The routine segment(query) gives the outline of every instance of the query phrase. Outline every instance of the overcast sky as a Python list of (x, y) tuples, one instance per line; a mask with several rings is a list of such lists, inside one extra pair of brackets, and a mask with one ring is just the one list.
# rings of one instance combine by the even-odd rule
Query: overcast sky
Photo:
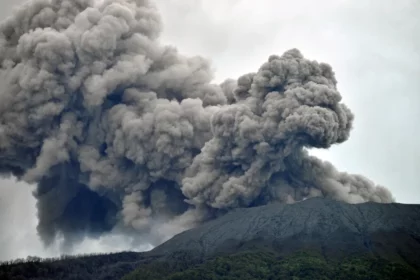
[[(272, 54), (280, 54), (291, 48), (299, 48), (305, 57), (331, 64), (336, 73), (339, 89), (346, 103), (356, 116), (354, 128), (348, 141), (327, 151), (315, 151), (317, 155), (332, 162), (339, 170), (361, 174), (390, 189), (399, 203), (420, 203), (420, 134), (417, 130), (420, 119), (420, 10), (419, 0), (347, 0), (296, 0), (292, 1), (270, 0), (253, 1), (249, 0), (157, 0), (165, 26), (162, 41), (175, 45), (185, 54), (199, 54), (211, 59), (216, 72), (216, 82), (229, 77), (236, 78), (242, 74), (255, 71)], [(31, 186), (8, 179), (0, 181), (0, 220), (10, 220), (9, 227), (0, 229), (0, 260), (33, 255), (49, 256), (57, 254), (56, 249), (43, 250), (36, 236), (36, 218), (35, 201), (31, 198)], [(103, 240), (87, 241), (78, 248), (78, 252), (108, 251), (122, 248), (115, 245), (120, 243), (118, 238), (104, 238)], [(0, 0), (0, 19), (6, 18), (13, 6), (23, 2), (22, 0)]]

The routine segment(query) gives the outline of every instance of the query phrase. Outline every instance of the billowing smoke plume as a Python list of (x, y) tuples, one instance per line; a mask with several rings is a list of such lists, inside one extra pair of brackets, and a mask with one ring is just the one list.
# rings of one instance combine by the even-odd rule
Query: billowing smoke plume
[(255, 206), (276, 201), (290, 203), (314, 196), (324, 196), (351, 203), (393, 201), (390, 192), (362, 177), (339, 172), (331, 165), (308, 155), (306, 148), (326, 148), (346, 140), (352, 127), (353, 115), (341, 101), (333, 71), (329, 65), (305, 59), (298, 50), (293, 49), (280, 56), (272, 55), (257, 71), (219, 85), (210, 83), (213, 78), (209, 63), (204, 58), (183, 56), (173, 47), (162, 45), (158, 39), (162, 24), (155, 8), (148, 0), (34, 0), (24, 5), (0, 25), (0, 172), (37, 185), (36, 196), (39, 220), (38, 232), (47, 245), (61, 235), (69, 244), (77, 237), (117, 230), (160, 241), (164, 236), (213, 218), (233, 208)]

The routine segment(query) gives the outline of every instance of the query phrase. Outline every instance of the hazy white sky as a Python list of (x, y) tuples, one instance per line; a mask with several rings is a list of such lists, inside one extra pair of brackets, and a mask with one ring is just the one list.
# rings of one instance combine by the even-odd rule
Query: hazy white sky
[[(327, 151), (316, 151), (319, 156), (332, 162), (339, 170), (362, 174), (379, 184), (386, 186), (391, 190), (399, 203), (420, 203), (420, 187), (418, 183), (420, 175), (420, 134), (416, 129), (420, 120), (420, 11), (420, 2), (416, 0), (335, 0), (296, 0), (292, 1), (270, 0), (253, 1), (249, 0), (157, 0), (165, 26), (162, 41), (176, 45), (181, 52), (194, 55), (199, 54), (212, 59), (216, 74), (216, 80), (221, 81), (229, 77), (236, 78), (242, 74), (255, 71), (272, 54), (280, 54), (291, 48), (299, 48), (305, 57), (331, 64), (336, 73), (339, 89), (346, 103), (356, 116), (354, 128), (348, 141)], [(0, 185), (0, 220), (9, 219), (9, 227), (0, 229), (0, 260), (37, 254), (43, 256), (57, 254), (56, 250), (44, 250), (37, 240), (35, 202), (31, 195), (31, 187), (11, 180), (1, 180)], [(119, 250), (120, 240), (116, 237), (87, 242), (78, 247), (78, 252)], [(0, 0), (0, 20), (8, 15), (13, 6), (23, 2), (22, 0)]]

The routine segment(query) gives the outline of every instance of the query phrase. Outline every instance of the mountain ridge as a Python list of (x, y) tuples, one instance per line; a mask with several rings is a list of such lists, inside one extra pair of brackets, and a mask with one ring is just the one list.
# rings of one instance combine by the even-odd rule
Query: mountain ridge
[[(370, 251), (383, 256), (388, 254), (381, 251), (391, 250), (394, 254), (395, 248), (405, 247), (406, 243), (420, 250), (420, 205), (395, 203), (389, 204), (383, 204), (370, 202), (359, 204), (348, 204), (325, 198), (312, 198), (293, 204), (286, 204), (274, 203), (259, 207), (236, 209), (217, 219), (179, 234), (152, 250), (149, 254), (162, 255), (178, 251), (195, 251), (200, 255), (205, 257), (223, 251), (227, 244), (252, 242), (257, 240), (274, 245), (282, 247), (286, 252), (298, 250), (303, 245), (321, 245), (323, 250), (331, 251), (333, 245), (342, 249), (344, 254), (366, 252)], [(390, 242), (385, 249), (384, 238)], [(420, 265), (420, 257), (414, 260)], [(397, 235), (399, 240), (391, 240)], [(405, 241), (401, 245), (398, 241)], [(402, 251), (409, 251), (409, 247)], [(294, 241), (296, 249), (292, 246)]]
[(203, 279), (326, 279), (405, 279), (420, 279), (420, 205), (395, 203), (383, 204), (370, 202), (359, 204), (350, 204), (323, 198), (313, 198), (293, 204), (281, 204), (275, 203), (263, 206), (233, 210), (225, 215), (179, 234), (150, 251), (138, 253), (129, 252), (118, 254), (86, 256), (50, 261), (33, 260), (32, 262), (0, 264), (0, 279), (17, 279), (48, 280), (63, 279), (67, 280), (112, 279), (172, 280)]

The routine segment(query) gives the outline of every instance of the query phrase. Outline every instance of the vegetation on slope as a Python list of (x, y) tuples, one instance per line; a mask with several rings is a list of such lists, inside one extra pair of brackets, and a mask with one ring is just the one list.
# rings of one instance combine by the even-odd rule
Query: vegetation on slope
[(25, 260), (21, 259), (7, 262), (0, 263), (0, 280), (22, 280), (26, 279), (53, 280), (57, 279), (64, 280), (82, 280), (119, 279), (135, 269), (143, 259), (143, 255), (138, 253), (130, 252), (124, 252), (120, 253), (95, 255), (69, 256), (58, 258), (43, 259), (32, 257)]
[(164, 258), (158, 259), (138, 253), (126, 253), (73, 257), (68, 257), (57, 259), (42, 260), (34, 258), (24, 261), (16, 261), (0, 264), (0, 280), (21, 280), (25, 279), (40, 280), (64, 279), (69, 280), (109, 279), (140, 280), (211, 280), (215, 279), (219, 280), (247, 280), (266, 279), (270, 280), (285, 279), (299, 280), (310, 279), (318, 279), (322, 280), (331, 279), (356, 280), (363, 279), (400, 280), (420, 279), (420, 272), (407, 264), (388, 261), (382, 258), (376, 258), (365, 256), (353, 257), (341, 260), (331, 260), (312, 252), (298, 252), (285, 257), (280, 257), (273, 252), (250, 250), (251, 251), (221, 255), (205, 260), (201, 260), (186, 252), (178, 252)]
[(399, 279), (403, 280), (412, 279), (420, 279), (420, 273), (413, 268), (406, 264), (391, 262), (383, 259), (368, 257), (355, 257), (340, 261), (328, 260), (321, 256), (316, 254), (303, 252), (296, 253), (286, 258), (279, 258), (275, 254), (268, 252), (246, 252), (230, 255), (220, 256), (201, 263), (195, 263), (189, 265), (185, 262), (188, 258), (177, 259), (173, 258), (169, 261), (161, 262), (157, 262), (142, 266), (132, 273), (124, 278), (124, 280), (156, 280), (160, 279), (165, 280), (191, 280), (195, 279), (210, 280), (216, 279), (225, 280), (248, 280), (263, 279), (267, 280), (288, 279), (299, 280), (308, 279), (318, 279), (322, 280), (331, 279), (355, 280), (362, 279), (371, 279), (392, 280)]

